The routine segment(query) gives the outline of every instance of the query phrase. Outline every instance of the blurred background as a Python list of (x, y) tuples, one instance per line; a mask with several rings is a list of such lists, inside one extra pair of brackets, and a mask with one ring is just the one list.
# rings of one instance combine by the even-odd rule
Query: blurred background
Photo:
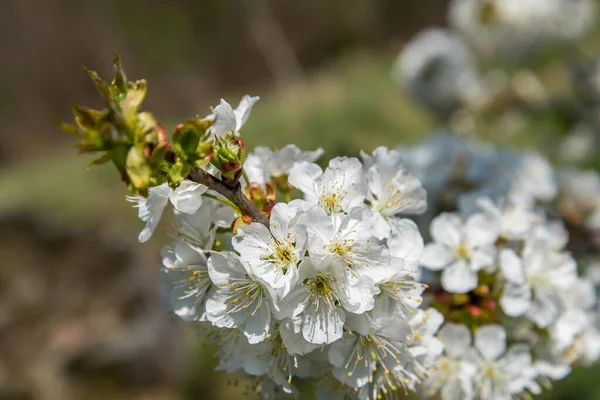
[[(246, 399), (247, 383), (214, 371), (213, 349), (204, 347), (193, 327), (185, 327), (169, 313), (158, 292), (159, 249), (166, 236), (157, 235), (143, 246), (135, 241), (142, 224), (124, 198), (126, 191), (112, 167), (86, 169), (88, 158), (76, 155), (70, 138), (52, 125), (52, 117), (71, 120), (70, 103), (101, 107), (101, 102), (82, 66), (87, 66), (108, 78), (112, 73), (112, 49), (119, 53), (130, 79), (146, 78), (150, 85), (145, 106), (168, 128), (195, 114), (205, 115), (222, 96), (234, 104), (245, 93), (262, 96), (243, 132), (249, 149), (257, 145), (282, 146), (292, 142), (307, 150), (322, 146), (328, 155), (356, 155), (361, 148), (369, 152), (381, 144), (391, 147), (420, 140), (440, 124), (439, 117), (420, 106), (392, 81), (392, 65), (403, 45), (424, 27), (447, 25), (447, 0), (286, 0), (102, 0), (4, 0), (0, 2), (0, 274), (0, 399)], [(520, 128), (521, 134), (496, 135), (494, 129), (482, 130), (483, 137), (506, 145), (556, 147), (557, 121), (544, 119)], [(577, 372), (556, 386), (547, 399), (600, 399), (600, 383), (593, 380), (600, 369)], [(540, 76), (558, 87), (565, 82), (565, 72), (557, 67), (570, 55), (533, 59), (528, 68), (540, 68)], [(594, 33), (579, 43), (582, 49), (599, 49), (600, 35)], [(452, 118), (449, 123), (464, 127), (464, 119)], [(600, 166), (600, 158), (587, 161)]]

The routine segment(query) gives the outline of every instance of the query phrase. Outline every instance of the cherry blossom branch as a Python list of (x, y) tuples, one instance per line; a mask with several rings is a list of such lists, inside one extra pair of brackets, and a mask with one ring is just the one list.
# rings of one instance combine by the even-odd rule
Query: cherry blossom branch
[(232, 186), (227, 185), (226, 183), (203, 170), (199, 168), (192, 168), (188, 175), (188, 179), (198, 183), (203, 184), (222, 195), (238, 207), (242, 213), (251, 217), (254, 221), (262, 224), (269, 228), (269, 219), (252, 204), (242, 191), (241, 185), (238, 181)]

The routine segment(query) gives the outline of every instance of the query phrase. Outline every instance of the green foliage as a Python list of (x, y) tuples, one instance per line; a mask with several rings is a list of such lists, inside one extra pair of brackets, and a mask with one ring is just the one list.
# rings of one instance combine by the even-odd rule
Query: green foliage
[(118, 56), (115, 56), (114, 63), (116, 74), (109, 84), (95, 72), (86, 69), (103, 99), (106, 106), (105, 110), (96, 110), (77, 105), (73, 106), (75, 125), (67, 124), (57, 120), (57, 125), (64, 131), (79, 138), (78, 147), (81, 153), (101, 153), (100, 157), (93, 161), (90, 165), (98, 165), (112, 161), (131, 192), (146, 195), (150, 187), (159, 185), (167, 181), (175, 188), (186, 177), (191, 167), (206, 165), (212, 156), (212, 146), (208, 130), (213, 122), (197, 118), (177, 126), (173, 135), (173, 144), (168, 143), (166, 132), (151, 113), (140, 111), (147, 89), (146, 80), (132, 82), (127, 80)]

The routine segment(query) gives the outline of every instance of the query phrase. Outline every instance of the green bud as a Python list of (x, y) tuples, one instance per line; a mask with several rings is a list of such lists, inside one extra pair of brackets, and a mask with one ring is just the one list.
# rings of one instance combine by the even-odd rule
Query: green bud
[(242, 172), (243, 164), (246, 158), (247, 154), (245, 145), (242, 139), (238, 139), (228, 136), (226, 137), (215, 141), (213, 153), (212, 164), (221, 171), (222, 176), (226, 181), (234, 182), (238, 180)]
[(177, 157), (191, 164), (197, 164), (198, 161), (202, 161), (209, 156), (213, 145), (208, 141), (209, 137), (207, 130), (213, 122), (197, 118), (188, 121), (183, 124), (179, 124), (174, 130), (172, 147)]

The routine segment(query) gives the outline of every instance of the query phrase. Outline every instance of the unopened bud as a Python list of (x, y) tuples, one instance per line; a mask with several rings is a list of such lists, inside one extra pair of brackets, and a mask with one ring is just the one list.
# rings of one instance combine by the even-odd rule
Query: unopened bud
[(465, 307), (465, 310), (473, 317), (478, 318), (482, 315), (483, 311), (479, 306), (473, 305), (469, 305)]
[(213, 155), (211, 162), (214, 166), (220, 170), (223, 178), (226, 181), (235, 183), (241, 175), (244, 162), (247, 154), (245, 145), (243, 140), (230, 137), (226, 137), (215, 141), (213, 149)]

